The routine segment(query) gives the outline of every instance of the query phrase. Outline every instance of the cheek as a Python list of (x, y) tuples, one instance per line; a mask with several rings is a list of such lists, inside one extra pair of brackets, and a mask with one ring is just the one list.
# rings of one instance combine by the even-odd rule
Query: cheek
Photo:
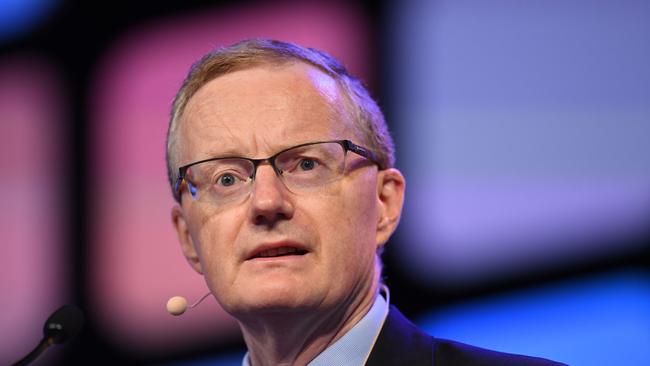
[(350, 184), (344, 191), (344, 203), (343, 208), (349, 218), (351, 225), (354, 225), (354, 229), (365, 234), (370, 232), (373, 234), (367, 239), (374, 241), (374, 233), (376, 230), (377, 220), (378, 204), (376, 190), (376, 179), (373, 179), (374, 174), (367, 174), (360, 177), (365, 179), (357, 179), (354, 184)]
[(232, 218), (237, 217), (234, 212), (226, 216), (224, 213), (214, 212), (207, 210), (197, 210), (191, 221), (198, 224), (194, 227), (190, 228), (195, 247), (198, 253), (202, 268), (209, 281), (214, 282), (219, 279), (224, 278), (228, 278), (227, 272), (231, 266), (230, 262), (235, 258), (234, 248), (233, 244), (235, 240), (238, 227)]
[(328, 220), (322, 221), (328, 227), (323, 229), (321, 235), (330, 233), (331, 237), (323, 239), (331, 246), (337, 248), (334, 260), (338, 263), (347, 266), (346, 270), (361, 270), (373, 263), (376, 249), (375, 239), (377, 220), (377, 204), (374, 183), (370, 177), (366, 179), (356, 179), (353, 184), (345, 184), (341, 186), (339, 198), (328, 201), (328, 206), (323, 209), (328, 215)]

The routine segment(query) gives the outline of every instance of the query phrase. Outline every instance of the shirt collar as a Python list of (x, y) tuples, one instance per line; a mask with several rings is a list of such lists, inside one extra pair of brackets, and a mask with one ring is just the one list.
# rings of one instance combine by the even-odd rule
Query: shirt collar
[[(356, 366), (365, 364), (368, 358), (385, 320), (388, 314), (389, 304), (389, 294), (386, 286), (381, 286), (385, 295), (376, 296), (373, 305), (365, 316), (351, 329), (342, 337), (328, 347), (308, 364), (308, 366)], [(247, 351), (242, 361), (242, 366), (250, 366), (249, 355)]]

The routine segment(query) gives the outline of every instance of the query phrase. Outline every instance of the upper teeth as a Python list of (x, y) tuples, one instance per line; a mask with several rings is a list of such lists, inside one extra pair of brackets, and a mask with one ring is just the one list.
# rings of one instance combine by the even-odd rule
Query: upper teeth
[(278, 247), (280, 248), (275, 248), (269, 249), (261, 252), (256, 256), (261, 257), (270, 257), (294, 253), (298, 251), (296, 248), (290, 247)]

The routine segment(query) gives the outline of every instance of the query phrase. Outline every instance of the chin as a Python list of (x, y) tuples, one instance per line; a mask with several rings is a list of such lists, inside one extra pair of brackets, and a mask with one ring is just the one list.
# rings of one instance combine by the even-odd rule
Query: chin
[(321, 302), (317, 300), (318, 296), (314, 296), (304, 291), (304, 287), (288, 286), (284, 286), (276, 284), (270, 284), (270, 286), (257, 286), (245, 294), (241, 297), (238, 306), (235, 306), (234, 313), (262, 314), (279, 313), (285, 314), (295, 312), (309, 311), (318, 306)]

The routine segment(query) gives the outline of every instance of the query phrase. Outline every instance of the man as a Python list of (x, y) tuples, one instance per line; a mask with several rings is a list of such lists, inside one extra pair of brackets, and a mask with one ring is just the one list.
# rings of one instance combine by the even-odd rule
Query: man
[(546, 360), (497, 353), (431, 337), (418, 330), (393, 307), (389, 308), (388, 290), (380, 284), (381, 261), (379, 254), (400, 220), (406, 180), (394, 166), (393, 144), (380, 110), (359, 81), (349, 75), (338, 62), (323, 52), (277, 41), (249, 40), (208, 54), (193, 66), (174, 102), (168, 136), (167, 153), (169, 177), (177, 204), (172, 209), (173, 222), (188, 263), (204, 277), (215, 299), (239, 322), (248, 350), (243, 365), (552, 365)]

